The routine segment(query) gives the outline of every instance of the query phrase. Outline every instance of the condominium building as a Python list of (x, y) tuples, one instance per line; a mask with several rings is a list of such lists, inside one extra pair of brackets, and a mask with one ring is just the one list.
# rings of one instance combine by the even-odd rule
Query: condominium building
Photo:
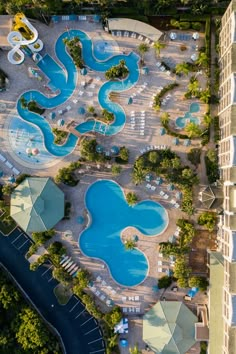
[(218, 252), (211, 252), (209, 265), (210, 269), (209, 313), (210, 338), (209, 343), (209, 354), (236, 354), (236, 0), (233, 0), (228, 7), (222, 19), (220, 35), (220, 56), (219, 60), (220, 70), (220, 92), (219, 115), (220, 132), (219, 153), (219, 158), (220, 176), (222, 181), (224, 198), (222, 215), (219, 216), (218, 231)]

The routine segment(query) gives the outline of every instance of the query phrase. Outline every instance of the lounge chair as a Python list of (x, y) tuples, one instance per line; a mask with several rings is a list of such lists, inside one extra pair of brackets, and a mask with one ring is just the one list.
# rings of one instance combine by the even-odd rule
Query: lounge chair
[(147, 189), (151, 189), (151, 184), (148, 183), (146, 186)]
[(162, 191), (159, 192), (160, 196), (164, 196), (165, 195), (164, 191), (160, 190)]
[(175, 208), (179, 208), (181, 206), (177, 203), (175, 204), (174, 205)]
[(74, 104), (78, 103), (78, 99), (74, 99), (73, 102)]
[(127, 299), (127, 297), (126, 296), (122, 296), (122, 298), (121, 298), (124, 303)]
[(164, 273), (164, 271), (162, 267), (158, 267), (157, 271), (159, 272), (157, 273)]
[(169, 197), (169, 195), (165, 194), (164, 197), (164, 199), (168, 199)]
[(159, 260), (158, 262), (158, 266), (162, 266), (162, 260)]
[(128, 299), (130, 300), (128, 301), (134, 301), (134, 297), (132, 296), (131, 295)]
[(98, 289), (95, 293), (96, 296), (99, 296), (100, 295), (100, 291)]
[(12, 170), (13, 166), (10, 162), (6, 160), (5, 163), (5, 164), (10, 170), (11, 168)]
[(158, 258), (163, 258), (163, 254), (161, 253), (160, 252), (158, 256), (160, 257)]
[(5, 162), (6, 160), (6, 158), (2, 155), (0, 153), (0, 161)]
[(125, 313), (129, 312), (128, 311), (126, 307), (125, 307), (121, 310)]
[(102, 279), (101, 276), (97, 276), (96, 279), (96, 281), (101, 282)]
[(140, 312), (140, 308), (135, 308), (135, 312), (138, 313)]
[(151, 190), (154, 191), (156, 190), (156, 186), (151, 186)]
[(139, 296), (135, 296), (135, 301), (139, 301), (140, 300)]
[(67, 111), (70, 111), (71, 110), (71, 106), (69, 104), (66, 108)]
[(100, 298), (103, 302), (106, 298), (106, 297), (103, 293), (100, 297)]
[(15, 167), (13, 167), (12, 172), (17, 175), (21, 174), (20, 173), (19, 169), (18, 171)]

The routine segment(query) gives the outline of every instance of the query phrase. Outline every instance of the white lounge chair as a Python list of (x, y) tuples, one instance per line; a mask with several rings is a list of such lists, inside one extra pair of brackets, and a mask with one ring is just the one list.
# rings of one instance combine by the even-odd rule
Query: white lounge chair
[(139, 296), (135, 296), (135, 301), (139, 301), (140, 300)]
[(0, 153), (0, 161), (5, 162), (6, 160), (6, 158), (2, 155)]
[(158, 266), (162, 266), (162, 260), (159, 260), (158, 262)]
[(98, 289), (95, 293), (96, 296), (99, 296), (100, 295), (100, 291)]
[(122, 296), (122, 298), (121, 298), (124, 303), (127, 299), (127, 297), (126, 296)]
[(131, 295), (128, 299), (130, 300), (128, 301), (134, 301), (134, 297), (132, 296)]
[(151, 186), (151, 190), (154, 191), (156, 190), (156, 186)]
[(158, 273), (164, 273), (164, 272), (162, 267), (158, 267), (158, 271), (157, 269)]
[(164, 196), (165, 195), (164, 191), (160, 190), (162, 191), (159, 192), (160, 196)]
[(13, 166), (12, 172), (17, 175), (21, 174), (20, 173), (20, 171), (14, 167)]
[(6, 160), (5, 163), (5, 164), (10, 170), (11, 168), (12, 170), (13, 166), (10, 162)]
[(127, 313), (128, 311), (126, 307), (125, 307), (122, 309), (123, 313)]
[(78, 99), (74, 99), (73, 102), (74, 104), (78, 103)]
[(135, 312), (138, 313), (140, 312), (140, 308), (135, 308)]
[(151, 184), (148, 183), (146, 186), (147, 189), (151, 189)]
[(67, 111), (70, 111), (71, 110), (71, 106), (69, 104), (66, 108)]

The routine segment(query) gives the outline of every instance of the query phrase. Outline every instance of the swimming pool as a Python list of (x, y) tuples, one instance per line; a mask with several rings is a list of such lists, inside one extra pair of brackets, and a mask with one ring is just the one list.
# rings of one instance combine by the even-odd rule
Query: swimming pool
[(164, 207), (158, 203), (150, 200), (143, 201), (133, 206), (128, 205), (122, 189), (118, 184), (110, 180), (101, 180), (92, 184), (88, 189), (85, 198), (85, 203), (90, 216), (90, 224), (81, 234), (79, 238), (79, 246), (82, 252), (87, 256), (93, 258), (97, 258), (103, 261), (107, 264), (111, 275), (116, 282), (124, 286), (133, 286), (137, 285), (143, 281), (147, 275), (148, 271), (148, 261), (144, 253), (137, 249), (131, 250), (126, 250), (124, 244), (121, 240), (122, 231), (129, 226), (133, 226), (148, 237), (157, 235), (163, 232), (168, 224), (168, 214)]
[(183, 117), (177, 117), (175, 123), (177, 127), (183, 129), (186, 125), (186, 124), (190, 123), (194, 123), (199, 126), (200, 122), (199, 118), (192, 115), (192, 113), (196, 113), (199, 112), (200, 108), (200, 107), (199, 103), (195, 102), (192, 102), (189, 107), (189, 111), (185, 113)]
[[(109, 100), (110, 91), (121, 91), (129, 89), (138, 81), (139, 73), (138, 63), (140, 58), (137, 54), (131, 53), (128, 55), (117, 55), (110, 58), (103, 62), (97, 61), (92, 52), (92, 42), (85, 32), (78, 30), (71, 30), (62, 34), (58, 39), (56, 43), (55, 50), (58, 60), (62, 63), (66, 70), (61, 66), (57, 64), (53, 58), (47, 54), (38, 62), (38, 66), (50, 80), (50, 84), (57, 88), (61, 92), (56, 96), (52, 97), (48, 97), (38, 91), (29, 91), (22, 94), (27, 101), (34, 100), (41, 106), (45, 108), (54, 108), (60, 105), (70, 98), (75, 89), (77, 80), (77, 70), (71, 58), (66, 51), (63, 39), (69, 36), (72, 37), (79, 36), (82, 46), (82, 54), (86, 65), (95, 71), (104, 72), (112, 66), (117, 65), (121, 59), (125, 59), (130, 74), (122, 81), (109, 81), (102, 85), (99, 91), (98, 100), (102, 108), (106, 109), (114, 113), (115, 117), (114, 122), (109, 125), (93, 120), (81, 123), (75, 128), (79, 133), (83, 134), (92, 130), (104, 135), (114, 135), (121, 131), (125, 125), (126, 117), (124, 110), (120, 105)], [(77, 144), (78, 137), (70, 133), (65, 145), (59, 146), (54, 143), (54, 137), (51, 130), (50, 124), (41, 116), (21, 107), (19, 99), (17, 105), (17, 109), (20, 116), (26, 121), (39, 127), (43, 135), (46, 149), (52, 154), (56, 156), (65, 156), (71, 153)]]
[(101, 37), (97, 39), (95, 39), (93, 37), (93, 51), (94, 55), (97, 59), (102, 61), (107, 59), (111, 57), (115, 54), (117, 45), (115, 41), (111, 40), (103, 39)]

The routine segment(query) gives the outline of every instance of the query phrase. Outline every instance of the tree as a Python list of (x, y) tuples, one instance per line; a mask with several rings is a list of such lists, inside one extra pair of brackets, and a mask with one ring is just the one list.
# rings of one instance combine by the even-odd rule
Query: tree
[(56, 268), (55, 266), (52, 273), (52, 274), (54, 278), (63, 284), (63, 285), (68, 286), (70, 283), (72, 279), (72, 278), (69, 274), (64, 268), (60, 267)]
[(27, 101), (24, 96), (21, 96), (20, 101), (21, 106), (24, 110), (25, 109), (29, 106), (28, 105)]
[(190, 279), (189, 277), (188, 283), (189, 287), (196, 287), (200, 289), (198, 290), (204, 291), (206, 290), (209, 284), (208, 280), (205, 277), (193, 276)]
[(175, 158), (171, 159), (171, 163), (173, 168), (176, 169), (180, 168), (181, 166), (181, 162), (180, 158), (176, 156)]
[(177, 283), (178, 287), (183, 288), (187, 288), (188, 286), (188, 280), (185, 278), (179, 278), (177, 281)]
[(200, 87), (199, 86), (199, 81), (197, 79), (193, 80), (193, 81), (189, 83), (188, 88), (189, 92), (194, 96), (198, 96), (197, 95), (199, 92)]
[(176, 74), (183, 74), (187, 76), (189, 72), (189, 68), (187, 63), (183, 62), (184, 63), (180, 63), (176, 65), (175, 70)]
[(218, 158), (217, 155), (217, 154), (216, 150), (210, 149), (209, 149), (207, 153), (207, 157), (212, 163), (216, 163)]
[(108, 338), (108, 347), (112, 349), (113, 348), (117, 346), (118, 344), (118, 334), (113, 334), (112, 336)]
[(88, 112), (92, 114), (96, 113), (95, 112), (95, 108), (93, 106), (89, 106), (87, 109)]
[(202, 131), (201, 129), (198, 125), (193, 122), (190, 122), (186, 125), (185, 130), (188, 134), (189, 138), (200, 137), (201, 133), (202, 135)]
[(188, 159), (193, 165), (197, 167), (200, 162), (201, 153), (201, 149), (196, 148), (192, 148), (187, 154)]
[(164, 112), (162, 113), (160, 119), (161, 117), (161, 122), (163, 125), (167, 125), (169, 123), (170, 117), (169, 113), (168, 112)]
[(181, 256), (176, 259), (174, 267), (174, 277), (178, 279), (183, 278), (188, 278), (190, 274), (191, 270), (186, 264), (186, 258), (183, 256)]
[(2, 188), (2, 193), (5, 195), (11, 195), (12, 191), (13, 193), (14, 187), (10, 184), (5, 184)]
[(141, 183), (145, 180), (145, 171), (140, 167), (136, 167), (135, 165), (132, 176), (132, 181), (137, 185)]
[(161, 277), (158, 281), (158, 288), (160, 289), (165, 288), (165, 289), (169, 287), (170, 286), (172, 282), (172, 278), (166, 275), (166, 276)]
[(212, 232), (214, 229), (216, 225), (217, 218), (215, 213), (206, 211), (206, 212), (201, 213), (198, 219), (198, 224), (206, 227), (208, 231)]
[(198, 59), (196, 60), (196, 64), (205, 68), (208, 67), (209, 60), (207, 54), (204, 52), (200, 52), (199, 55)]
[(138, 343), (137, 342), (133, 348), (130, 347), (129, 349), (129, 353), (132, 354), (141, 354), (142, 353), (140, 349), (139, 351)]
[(211, 97), (210, 90), (208, 87), (206, 90), (202, 91), (200, 96), (200, 100), (205, 103), (209, 103), (210, 97)]
[(10, 283), (6, 283), (2, 285), (0, 289), (0, 302), (3, 308), (7, 310), (7, 309), (11, 308), (14, 304), (15, 303), (19, 302), (20, 298), (20, 296), (16, 289)]
[(114, 306), (112, 310), (104, 315), (104, 319), (108, 325), (111, 329), (114, 329), (115, 325), (119, 323), (120, 322), (122, 318), (122, 314), (121, 309), (119, 306)]
[(144, 43), (141, 43), (138, 47), (137, 49), (140, 54), (141, 58), (141, 61), (143, 64), (144, 60), (144, 54), (148, 52), (149, 51), (149, 47), (148, 44)]
[(124, 146), (123, 146), (120, 148), (119, 157), (123, 162), (128, 162), (129, 156), (129, 150)]
[(118, 164), (114, 164), (113, 163), (112, 168), (111, 170), (113, 175), (119, 175), (120, 174), (122, 169), (121, 166), (117, 165)]
[(156, 53), (159, 58), (160, 56), (160, 52), (162, 48), (163, 50), (166, 46), (166, 44), (164, 43), (159, 42), (161, 41), (155, 41), (157, 42), (154, 42), (153, 48), (154, 48)]
[(125, 241), (125, 249), (128, 250), (133, 250), (135, 248), (136, 244), (137, 243), (133, 240), (129, 239)]
[(136, 194), (132, 192), (128, 192), (126, 196), (126, 198), (127, 202), (130, 206), (136, 204), (138, 200), (138, 198)]
[(148, 160), (153, 164), (155, 165), (157, 163), (158, 159), (158, 155), (157, 151), (153, 151), (149, 152), (148, 156)]

